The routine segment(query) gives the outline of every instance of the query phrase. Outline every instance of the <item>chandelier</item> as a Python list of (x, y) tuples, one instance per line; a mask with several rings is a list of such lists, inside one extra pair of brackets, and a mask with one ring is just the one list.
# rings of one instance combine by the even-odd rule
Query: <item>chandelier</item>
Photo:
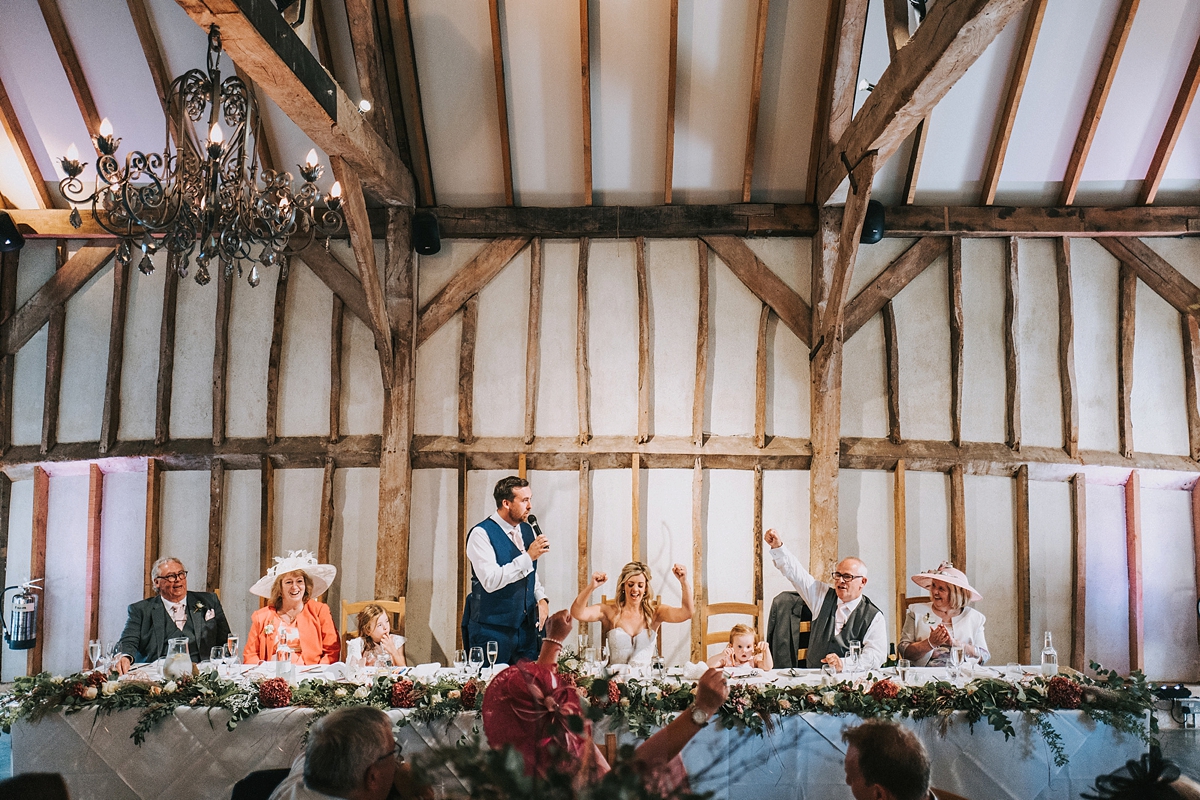
[[(313, 149), (298, 170), (303, 183), (293, 191), (293, 174), (258, 168), (261, 119), (254, 93), (237, 75), (222, 79), (220, 70), (221, 40), (217, 25), (209, 29), (206, 71), (193, 69), (174, 79), (167, 94), (166, 142), (162, 153), (129, 152), (121, 162), (116, 153), (121, 141), (106, 118), (92, 139), (97, 152), (95, 184), (90, 194), (79, 177), (85, 168), (73, 143), (60, 163), (65, 174), (58, 187), (72, 205), (71, 224), (78, 229), (82, 223), (77, 205), (90, 205), (93, 218), (104, 229), (120, 239), (115, 258), (124, 266), (140, 251), (139, 270), (148, 275), (155, 269), (150, 257), (161, 248), (166, 250), (169, 267), (185, 278), (194, 253), (196, 282), (203, 286), (211, 280), (209, 265), (220, 266), (226, 279), (248, 266), (250, 286), (259, 284), (258, 267), (279, 264), (286, 276), (287, 256), (300, 252), (317, 237), (327, 238), (342, 227), (340, 185), (335, 182), (321, 207), (318, 186), (323, 170)], [(207, 138), (201, 143), (195, 127), (204, 119)], [(172, 121), (178, 142), (177, 151), (171, 152)]]

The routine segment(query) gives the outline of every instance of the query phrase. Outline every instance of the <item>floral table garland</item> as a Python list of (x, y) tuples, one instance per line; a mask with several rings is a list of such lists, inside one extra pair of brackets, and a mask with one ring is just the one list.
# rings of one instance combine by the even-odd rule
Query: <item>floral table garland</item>
[[(940, 680), (917, 686), (898, 685), (889, 678), (817, 686), (735, 685), (717, 715), (721, 725), (761, 735), (774, 726), (774, 718), (809, 713), (879, 717), (944, 718), (956, 711), (964, 712), (970, 726), (983, 719), (1007, 738), (1014, 735), (1012, 713), (1022, 713), (1042, 734), (1060, 767), (1068, 763), (1062, 741), (1050, 722), (1049, 711), (1076, 709), (1113, 728), (1150, 742), (1158, 727), (1152, 714), (1147, 731), (1146, 717), (1155, 699), (1140, 671), (1126, 679), (1092, 661), (1095, 679), (1083, 675), (1029, 678), (1016, 683), (990, 678), (975, 679), (963, 686)], [(99, 713), (144, 709), (131, 737), (140, 745), (156, 724), (182, 706), (229, 711), (228, 730), (264, 709), (290, 707), (312, 708), (315, 718), (341, 706), (361, 705), (412, 710), (398, 724), (429, 723), (480, 710), (486, 683), (476, 679), (439, 678), (425, 684), (381, 674), (369, 685), (316, 679), (292, 686), (280, 677), (242, 683), (219, 678), (212, 671), (163, 683), (109, 681), (99, 672), (88, 672), (65, 677), (46, 674), (17, 678), (12, 692), (0, 696), (0, 726), (7, 734), (18, 720), (34, 721), (59, 710), (69, 714), (96, 708)], [(560, 661), (560, 674), (576, 684), (591, 718), (626, 724), (635, 735), (643, 737), (691, 704), (695, 685), (686, 682), (632, 679), (620, 681), (580, 674), (578, 655), (567, 650)]]

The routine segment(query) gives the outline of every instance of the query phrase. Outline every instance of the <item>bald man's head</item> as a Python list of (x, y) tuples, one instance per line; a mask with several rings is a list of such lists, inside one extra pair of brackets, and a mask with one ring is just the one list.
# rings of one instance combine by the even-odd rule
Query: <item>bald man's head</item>
[(843, 602), (850, 602), (860, 597), (867, 580), (867, 567), (864, 562), (856, 557), (847, 557), (838, 563), (834, 571), (833, 584), (839, 599)]

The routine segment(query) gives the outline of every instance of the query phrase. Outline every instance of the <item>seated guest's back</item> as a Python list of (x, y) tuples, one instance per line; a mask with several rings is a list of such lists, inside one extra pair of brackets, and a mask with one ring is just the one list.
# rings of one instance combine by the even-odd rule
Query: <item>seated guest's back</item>
[(1200, 800), (1200, 783), (1182, 775), (1178, 766), (1171, 761), (1163, 758), (1159, 747), (1153, 746), (1138, 760), (1129, 760), (1123, 768), (1097, 778), (1093, 787), (1094, 794), (1082, 794), (1084, 800)]
[(367, 706), (338, 709), (317, 721), (310, 729), (305, 754), (296, 759), (289, 774), (279, 785), (271, 796), (271, 800), (323, 800), (327, 798), (344, 798), (348, 800), (383, 800), (393, 792), (401, 766), (390, 720), (382, 710)]
[(66, 784), (62, 776), (57, 773), (23, 773), (4, 780), (0, 780), (0, 798), (36, 798), (40, 800), (69, 800), (69, 795)]
[(930, 763), (924, 747), (914, 733), (893, 722), (881, 720), (871, 720), (857, 727), (844, 730), (841, 737), (848, 745), (844, 765), (847, 784), (856, 800), (924, 800), (930, 796)]

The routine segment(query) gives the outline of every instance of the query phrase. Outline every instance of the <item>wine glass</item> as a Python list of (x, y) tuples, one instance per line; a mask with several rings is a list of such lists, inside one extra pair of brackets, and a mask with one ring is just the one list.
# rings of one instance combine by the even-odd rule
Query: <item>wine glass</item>
[(949, 653), (950, 663), (950, 674), (952, 679), (958, 679), (963, 662), (963, 648), (961, 644), (956, 643), (951, 645)]
[(847, 659), (849, 667), (849, 672), (853, 675), (857, 673), (859, 667), (861, 654), (861, 641), (857, 640), (852, 640), (848, 642), (848, 648)]
[(494, 641), (488, 641), (486, 644), (486, 653), (490, 669), (494, 670), (495, 665), (498, 655), (498, 642)]
[(897, 675), (899, 680), (902, 685), (907, 683), (907, 679), (909, 674), (910, 665), (910, 661), (906, 659), (898, 659), (896, 665)]
[(966, 674), (969, 678), (973, 678), (975, 674), (975, 669), (980, 660), (978, 652), (974, 647), (973, 639), (970, 636), (962, 640), (963, 658)]
[(471, 647), (468, 656), (468, 662), (472, 673), (477, 675), (481, 672), (484, 657), (483, 648), (479, 647)]
[[(227, 637), (226, 646), (230, 651), (232, 655), (232, 660), (226, 662), (231, 665), (238, 663), (238, 659), (240, 655), (240, 644), (239, 637), (231, 632)], [(228, 654), (225, 658), (229, 658)]]
[(239, 653), (236, 645), (227, 643), (222, 649), (222, 660), (226, 668), (226, 674), (231, 676), (233, 666), (238, 663)]
[(218, 645), (210, 648), (209, 666), (216, 671), (218, 677), (221, 677), (221, 669), (224, 659), (225, 645)]
[(88, 655), (91, 666), (93, 670), (99, 669), (99, 662), (102, 652), (102, 642), (98, 639), (91, 639), (88, 643)]
[(455, 671), (460, 675), (464, 673), (467, 665), (467, 654), (465, 649), (455, 649), (453, 666)]

